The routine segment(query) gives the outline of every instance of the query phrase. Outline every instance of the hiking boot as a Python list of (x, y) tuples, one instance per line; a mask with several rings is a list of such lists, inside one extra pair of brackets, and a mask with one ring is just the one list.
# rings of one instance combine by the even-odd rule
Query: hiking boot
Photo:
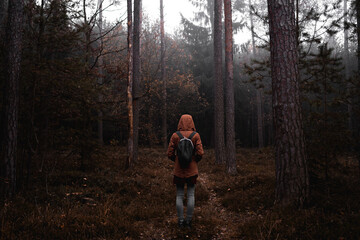
[(181, 229), (185, 227), (185, 222), (182, 218), (182, 220), (178, 220), (178, 227)]
[(192, 221), (190, 220), (186, 220), (185, 225), (189, 231), (190, 229), (191, 231), (192, 225)]

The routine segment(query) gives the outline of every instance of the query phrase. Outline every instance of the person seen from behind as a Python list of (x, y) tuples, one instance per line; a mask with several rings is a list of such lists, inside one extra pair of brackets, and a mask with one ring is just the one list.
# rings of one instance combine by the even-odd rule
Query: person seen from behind
[[(191, 226), (195, 203), (195, 186), (198, 175), (198, 163), (201, 159), (204, 153), (200, 135), (196, 131), (194, 122), (191, 115), (185, 114), (181, 116), (178, 125), (177, 132), (173, 133), (170, 140), (167, 152), (168, 158), (174, 162), (174, 175), (173, 182), (176, 186), (176, 205), (178, 220), (178, 225), (181, 229), (186, 226), (190, 230)], [(187, 187), (187, 204), (186, 219), (184, 219), (183, 208), (184, 208), (183, 204), (185, 183)]]

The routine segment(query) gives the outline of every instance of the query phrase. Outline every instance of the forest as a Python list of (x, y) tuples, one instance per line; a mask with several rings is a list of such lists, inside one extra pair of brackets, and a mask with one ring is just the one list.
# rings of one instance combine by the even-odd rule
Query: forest
[[(0, 150), (0, 239), (340, 239), (360, 239), (360, 0), (123, 0), (0, 0)], [(191, 142), (190, 164), (184, 167), (181, 145), (184, 139)], [(181, 19), (174, 29), (167, 28), (172, 17), (171, 7), (176, 8)], [(147, 9), (150, 5), (158, 6), (155, 11)], [(186, 117), (193, 124), (183, 125)]]

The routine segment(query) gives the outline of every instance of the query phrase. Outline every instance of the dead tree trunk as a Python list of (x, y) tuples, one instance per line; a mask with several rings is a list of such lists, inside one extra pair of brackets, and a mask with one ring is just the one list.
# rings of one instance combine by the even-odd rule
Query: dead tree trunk
[(133, 60), (132, 47), (132, 0), (127, 0), (127, 19), (128, 29), (127, 42), (128, 46), (127, 59), (127, 68), (128, 73), (127, 80), (127, 97), (128, 119), (128, 130), (129, 132), (127, 150), (127, 158), (125, 167), (126, 169), (132, 166), (133, 162), (134, 149), (134, 145), (133, 112), (133, 70), (132, 72), (133, 65), (132, 58)]
[(225, 163), (225, 150), (224, 127), (224, 92), (223, 88), (222, 65), (222, 0), (215, 0), (214, 9), (214, 81), (215, 79), (214, 87), (214, 126), (215, 148), (215, 155), (216, 163), (220, 164)]
[(16, 171), (18, 124), (19, 92), (19, 85), (21, 61), (22, 38), (23, 16), (23, 1), (15, 0), (10, 0), (8, 8), (8, 18), (6, 30), (6, 50), (5, 65), (6, 63), (4, 94), (4, 109), (3, 122), (4, 126), (3, 131), (3, 165), (1, 168), (3, 172), (3, 177), (2, 181), (3, 189), (3, 195), (11, 197), (15, 194), (16, 186)]
[(273, 115), (274, 120), (275, 142), (276, 178), (276, 201), (283, 205), (295, 204), (301, 206), (305, 203), (309, 196), (309, 179), (302, 122), (302, 118), (299, 94), (299, 86), (298, 57), (294, 7), (294, 0), (268, 0), (268, 4), (270, 32), (271, 72), (272, 81)]
[(160, 80), (163, 84), (163, 114), (162, 119), (163, 145), (166, 150), (167, 148), (167, 81), (165, 75), (165, 38), (164, 25), (163, 4), (163, 0), (160, 0), (160, 24), (161, 44), (161, 78)]

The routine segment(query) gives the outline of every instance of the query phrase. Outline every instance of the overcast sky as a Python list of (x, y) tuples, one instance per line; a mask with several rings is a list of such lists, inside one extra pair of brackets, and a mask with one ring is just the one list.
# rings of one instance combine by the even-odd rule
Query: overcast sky
[[(180, 14), (190, 19), (194, 16), (194, 12), (197, 9), (187, 0), (163, 0), (164, 6), (164, 11), (165, 31), (171, 34), (178, 28), (180, 24), (181, 18)], [(160, 0), (142, 0), (143, 8), (143, 12), (148, 16), (150, 20), (155, 21), (159, 19), (160, 13)], [(122, 16), (122, 18), (126, 18), (126, 0), (121, 0), (119, 6), (109, 8), (104, 11), (103, 16), (105, 18), (109, 21), (114, 21)], [(234, 36), (234, 42), (238, 44), (249, 40), (249, 34), (247, 30)], [(114, 0), (104, 0), (103, 7), (107, 6), (107, 5)]]
[[(180, 13), (184, 15), (185, 17), (190, 18), (193, 16), (194, 8), (189, 2), (188, 0), (163, 0), (164, 6), (164, 14), (165, 28), (169, 32), (173, 32), (175, 28), (179, 27), (181, 19)], [(157, 19), (160, 17), (160, 0), (143, 0), (143, 10), (150, 18)]]
[[(195, 9), (192, 4), (190, 4), (188, 0), (163, 0), (164, 5), (164, 9), (165, 27), (166, 32), (173, 33), (176, 28), (180, 25), (181, 18), (180, 13), (186, 17), (191, 18)], [(110, 21), (114, 21), (122, 17), (126, 17), (126, 0), (121, 0), (119, 5), (115, 7), (105, 8), (112, 0), (104, 0), (103, 6), (105, 9), (104, 10), (103, 17)], [(142, 0), (143, 8), (143, 13), (148, 16), (151, 20), (156, 21), (160, 16), (160, 0)]]

